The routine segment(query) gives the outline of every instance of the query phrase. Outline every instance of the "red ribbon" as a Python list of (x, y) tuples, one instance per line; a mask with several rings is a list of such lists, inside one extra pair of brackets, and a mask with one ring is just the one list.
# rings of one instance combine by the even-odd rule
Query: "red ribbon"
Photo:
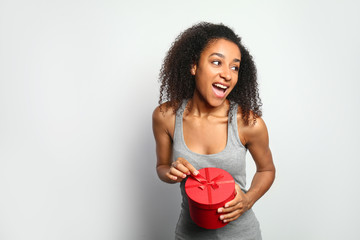
[(208, 169), (205, 169), (205, 172), (206, 178), (205, 178), (199, 174), (196, 176), (193, 175), (191, 176), (201, 184), (197, 186), (201, 189), (204, 190), (205, 186), (211, 186), (214, 190), (220, 187), (219, 186), (217, 183), (218, 180), (224, 177), (224, 175), (222, 174), (220, 174), (211, 180), (207, 180), (209, 176), (208, 175)]
[(222, 174), (217, 175), (217, 176), (210, 180), (208, 180), (209, 178), (209, 172), (207, 168), (205, 168), (205, 178), (199, 174), (197, 176), (191, 175), (194, 179), (200, 183), (200, 185), (187, 186), (190, 187), (196, 187), (196, 186), (203, 190), (204, 190), (206, 185), (207, 189), (209, 204), (211, 205), (212, 203), (212, 196), (210, 187), (211, 188), (215, 189), (219, 188), (219, 185), (217, 183), (218, 180), (224, 177), (224, 175)]
[(191, 175), (191, 177), (198, 182), (184, 186), (187, 188), (199, 188), (203, 191), (206, 187), (207, 189), (207, 193), (208, 199), (209, 209), (213, 209), (211, 207), (213, 203), (212, 192), (219, 188), (219, 185), (224, 184), (230, 183), (234, 183), (234, 179), (228, 180), (219, 180), (225, 177), (223, 173), (218, 174), (218, 175), (210, 180), (209, 168), (205, 168), (205, 177), (199, 174), (197, 176)]

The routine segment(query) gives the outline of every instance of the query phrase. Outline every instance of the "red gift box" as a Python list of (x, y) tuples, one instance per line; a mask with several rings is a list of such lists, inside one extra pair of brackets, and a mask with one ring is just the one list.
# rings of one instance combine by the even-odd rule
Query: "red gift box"
[(236, 195), (235, 188), (235, 182), (232, 176), (225, 170), (217, 168), (204, 168), (199, 170), (199, 174), (196, 176), (191, 175), (187, 180), (185, 184), (185, 191), (187, 195), (189, 204), (190, 215), (193, 221), (199, 226), (208, 229), (214, 229), (222, 227), (229, 223), (224, 223), (219, 219), (220, 215), (217, 211), (218, 207), (223, 207), (225, 203), (233, 199)]

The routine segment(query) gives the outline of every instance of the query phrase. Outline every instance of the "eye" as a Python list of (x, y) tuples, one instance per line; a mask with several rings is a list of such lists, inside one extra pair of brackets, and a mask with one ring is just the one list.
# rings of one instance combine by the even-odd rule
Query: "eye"
[(221, 62), (217, 60), (211, 62), (216, 65), (221, 65)]
[(230, 68), (235, 71), (239, 71), (239, 67), (238, 66), (234, 66)]

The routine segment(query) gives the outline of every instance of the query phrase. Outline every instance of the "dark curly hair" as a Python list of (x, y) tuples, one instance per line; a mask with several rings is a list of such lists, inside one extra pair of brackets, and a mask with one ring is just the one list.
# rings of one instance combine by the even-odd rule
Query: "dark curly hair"
[(256, 117), (261, 117), (262, 113), (260, 108), (262, 104), (258, 92), (257, 73), (255, 64), (247, 49), (241, 44), (241, 38), (234, 33), (230, 28), (222, 24), (214, 24), (205, 22), (201, 22), (192, 26), (180, 34), (175, 40), (169, 50), (165, 58), (161, 68), (159, 77), (161, 82), (160, 91), (159, 104), (166, 102), (166, 109), (173, 108), (175, 113), (178, 109), (183, 99), (188, 99), (192, 98), (195, 88), (195, 82), (194, 77), (190, 72), (192, 64), (198, 64), (201, 54), (211, 41), (219, 39), (225, 39), (234, 43), (239, 47), (241, 55), (241, 61), (238, 76), (238, 82), (227, 98), (233, 104), (229, 107), (233, 107), (236, 103), (241, 107), (242, 117), (246, 125), (250, 123), (251, 111), (253, 114), (253, 118), (256, 122)]

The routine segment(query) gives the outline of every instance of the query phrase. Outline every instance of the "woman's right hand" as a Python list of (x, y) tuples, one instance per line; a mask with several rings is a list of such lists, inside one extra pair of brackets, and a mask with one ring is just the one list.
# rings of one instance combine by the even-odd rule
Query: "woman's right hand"
[(196, 176), (199, 172), (185, 159), (180, 157), (178, 159), (172, 163), (170, 168), (168, 172), (166, 174), (167, 177), (172, 180), (178, 182), (180, 182), (188, 176), (186, 175), (190, 175), (191, 173)]

